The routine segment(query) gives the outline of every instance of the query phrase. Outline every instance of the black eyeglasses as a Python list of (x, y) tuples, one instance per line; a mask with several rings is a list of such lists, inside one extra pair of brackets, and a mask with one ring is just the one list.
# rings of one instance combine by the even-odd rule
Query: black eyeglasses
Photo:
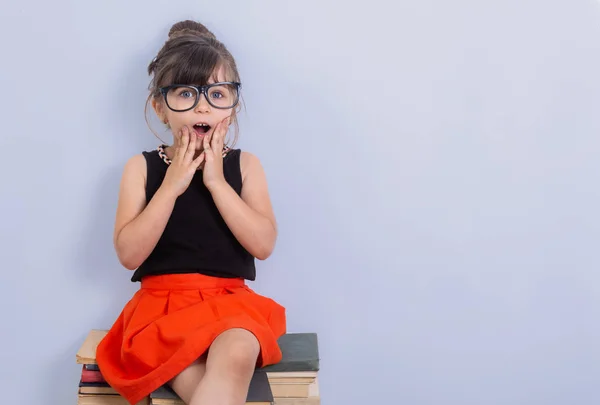
[(209, 104), (215, 108), (222, 109), (230, 109), (236, 106), (239, 100), (239, 95), (241, 83), (237, 82), (220, 82), (201, 86), (173, 84), (159, 89), (164, 98), (169, 109), (176, 112), (182, 112), (190, 110), (196, 107), (202, 94), (204, 95)]

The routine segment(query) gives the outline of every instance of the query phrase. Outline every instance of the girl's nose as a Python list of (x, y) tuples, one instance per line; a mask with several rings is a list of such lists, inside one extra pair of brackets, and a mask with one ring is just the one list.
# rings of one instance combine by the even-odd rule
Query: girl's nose
[(205, 97), (204, 93), (200, 93), (198, 103), (196, 107), (196, 111), (201, 112), (208, 112), (210, 109), (210, 105)]

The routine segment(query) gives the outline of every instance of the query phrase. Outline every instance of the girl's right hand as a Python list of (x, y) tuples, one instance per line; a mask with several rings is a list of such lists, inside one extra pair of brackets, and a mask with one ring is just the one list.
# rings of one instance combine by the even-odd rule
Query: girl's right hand
[(204, 153), (201, 153), (198, 157), (194, 159), (194, 155), (196, 151), (196, 147), (197, 137), (185, 125), (180, 132), (179, 136), (175, 136), (175, 149), (174, 156), (168, 168), (162, 184), (162, 186), (166, 188), (177, 197), (185, 192), (197, 170), (204, 160)]

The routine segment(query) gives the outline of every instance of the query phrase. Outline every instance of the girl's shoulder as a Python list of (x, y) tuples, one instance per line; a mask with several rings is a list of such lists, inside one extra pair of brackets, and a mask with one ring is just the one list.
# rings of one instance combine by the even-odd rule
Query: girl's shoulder
[(167, 145), (160, 145), (154, 149), (145, 150), (132, 156), (126, 161), (124, 169), (125, 173), (134, 173), (140, 175), (145, 179), (150, 171), (153, 173), (163, 173), (168, 166), (168, 158), (164, 149)]
[(125, 163), (123, 171), (124, 171), (124, 174), (135, 174), (140, 175), (145, 177), (147, 170), (147, 161), (146, 152), (142, 152), (134, 155), (129, 158)]
[(128, 158), (123, 167), (120, 184), (121, 193), (124, 190), (141, 189), (145, 189), (147, 182), (147, 165), (146, 158), (143, 153), (139, 153)]
[(262, 165), (260, 159), (254, 154), (252, 152), (239, 150), (240, 169), (242, 177), (242, 182), (246, 182), (246, 179), (258, 176), (264, 175)]

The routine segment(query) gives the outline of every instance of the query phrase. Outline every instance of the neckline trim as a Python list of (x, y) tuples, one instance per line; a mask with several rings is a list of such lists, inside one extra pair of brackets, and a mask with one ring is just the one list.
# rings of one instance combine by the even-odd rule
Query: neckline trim
[[(171, 163), (171, 159), (166, 155), (165, 149), (169, 146), (165, 144), (159, 144), (157, 148), (158, 154), (161, 159), (168, 165), (172, 164)], [(223, 147), (222, 157), (225, 158), (228, 153), (232, 150), (230, 147), (226, 146)]]

